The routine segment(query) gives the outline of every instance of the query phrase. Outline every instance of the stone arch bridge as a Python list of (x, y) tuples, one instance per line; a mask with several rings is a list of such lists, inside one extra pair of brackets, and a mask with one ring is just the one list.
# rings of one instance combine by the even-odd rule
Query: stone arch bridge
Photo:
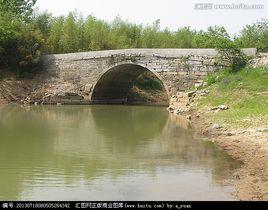
[[(68, 100), (71, 95), (81, 97), (78, 99), (91, 103), (121, 103), (127, 100), (126, 95), (136, 78), (141, 74), (147, 71), (153, 72), (163, 84), (169, 96), (178, 91), (184, 90), (200, 80), (209, 73), (219, 68), (215, 64), (215, 58), (218, 52), (214, 49), (124, 49), (120, 50), (96, 51), (62, 54), (46, 55), (42, 57), (42, 64), (44, 69), (48, 72), (51, 77), (56, 78), (58, 86), (67, 82), (73, 86), (72, 90), (64, 90), (64, 86), (61, 86), (61, 92), (65, 92), (60, 100), (61, 101)], [(255, 56), (257, 50), (253, 48), (242, 49), (247, 56)]]

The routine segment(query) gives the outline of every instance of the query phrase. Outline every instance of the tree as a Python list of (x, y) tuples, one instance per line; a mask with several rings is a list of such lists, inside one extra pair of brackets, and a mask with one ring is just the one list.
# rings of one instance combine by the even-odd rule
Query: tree
[(142, 47), (147, 48), (153, 48), (160, 47), (161, 43), (161, 42), (158, 38), (160, 27), (160, 20), (158, 19), (155, 21), (154, 21), (152, 26), (148, 26), (143, 29), (142, 38)]
[(77, 37), (78, 33), (76, 21), (76, 14), (70, 12), (68, 16), (67, 16), (63, 25), (63, 29), (62, 32), (63, 34), (62, 39), (64, 50), (65, 53), (72, 52), (74, 52), (78, 50), (78, 41)]
[(214, 26), (210, 26), (207, 31), (202, 31), (202, 30), (196, 33), (195, 37), (194, 35), (194, 40), (193, 40), (195, 47), (200, 48), (217, 48), (224, 44), (229, 42), (230, 41), (230, 37), (225, 28), (224, 27)]
[(87, 44), (87, 50), (102, 50), (107, 49), (107, 50), (112, 48), (111, 45), (112, 45), (111, 40), (110, 28), (108, 24), (104, 21), (100, 20), (98, 20), (93, 16), (88, 16), (88, 17), (85, 22), (84, 27), (85, 32), (84, 35), (86, 41), (85, 42), (86, 46)]
[(185, 27), (177, 30), (177, 32), (175, 32), (174, 42), (175, 47), (182, 48), (192, 48), (193, 46), (193, 41), (195, 34), (195, 32), (190, 30), (190, 28), (189, 27)]
[(39, 70), (39, 66), (38, 66), (41, 56), (43, 48), (44, 40), (42, 35), (39, 30), (34, 30), (34, 28), (30, 25), (25, 25), (27, 26), (22, 26), (20, 31), (18, 33), (18, 41), (17, 52), (15, 52), (17, 55), (17, 61), (18, 66), (17, 70), (17, 74), (19, 77), (23, 77), (28, 76), (34, 72), (34, 71)]
[(268, 52), (268, 19), (261, 19), (263, 20), (259, 21), (258, 22), (251, 25), (246, 25), (243, 29), (240, 37), (237, 38), (236, 41), (240, 41), (242, 46), (245, 47), (255, 47), (260, 51), (264, 52)]
[[(7, 66), (10, 62), (9, 63), (10, 58), (14, 57), (14, 55), (13, 53), (9, 54), (8, 52), (13, 49), (16, 45), (17, 35), (16, 28), (17, 30), (20, 26), (20, 22), (16, 20), (13, 20), (11, 23), (9, 18), (7, 15), (1, 14), (0, 17), (0, 66)], [(13, 55), (10, 57), (8, 56)]]
[(121, 16), (117, 16), (113, 21), (111, 24), (111, 32), (110, 30), (112, 44), (113, 46), (117, 46), (119, 48), (136, 48), (141, 46), (141, 38), (142, 26), (140, 25), (133, 24), (126, 21), (124, 21), (119, 17)]
[(13, 16), (15, 16), (24, 20), (28, 20), (31, 15), (32, 15), (33, 11), (33, 7), (35, 4), (37, 0), (0, 0), (0, 9), (1, 13), (8, 13)]
[(220, 63), (226, 65), (230, 67), (232, 72), (235, 72), (241, 69), (246, 66), (248, 59), (248, 58), (234, 42), (229, 41), (221, 45), (217, 50), (218, 50), (218, 54), (217, 59)]
[(49, 53), (62, 53), (64, 50), (62, 41), (63, 31), (64, 18), (65, 17), (61, 16), (57, 18), (55, 18), (52, 22), (52, 24), (50, 34), (48, 40), (48, 44), (47, 49)]

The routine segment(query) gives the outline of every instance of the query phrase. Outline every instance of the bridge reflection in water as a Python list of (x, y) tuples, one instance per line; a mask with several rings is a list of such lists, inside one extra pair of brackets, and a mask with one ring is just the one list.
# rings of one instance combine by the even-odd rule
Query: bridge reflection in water
[(157, 107), (127, 106), (67, 106), (57, 107), (53, 106), (33, 107), (10, 106), (0, 108), (0, 200), (14, 200), (18, 199), (27, 200), (147, 200), (223, 200), (234, 199), (230, 194), (234, 189), (225, 182), (240, 163), (231, 159), (224, 153), (220, 151), (212, 144), (194, 138), (194, 133), (189, 126), (178, 126), (177, 119), (169, 115), (165, 108)]

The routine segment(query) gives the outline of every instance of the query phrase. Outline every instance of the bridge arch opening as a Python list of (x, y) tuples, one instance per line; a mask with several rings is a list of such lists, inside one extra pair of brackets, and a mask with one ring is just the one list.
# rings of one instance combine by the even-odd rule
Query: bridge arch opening
[(91, 99), (93, 104), (121, 104), (158, 105), (168, 106), (169, 102), (169, 98), (165, 87), (162, 81), (152, 72), (148, 69), (142, 66), (135, 64), (122, 64), (111, 68), (104, 73), (98, 81), (94, 87)]

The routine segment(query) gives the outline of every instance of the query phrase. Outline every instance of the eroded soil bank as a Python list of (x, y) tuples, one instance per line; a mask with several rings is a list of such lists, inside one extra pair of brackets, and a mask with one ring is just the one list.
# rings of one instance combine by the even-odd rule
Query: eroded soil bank
[[(207, 117), (206, 111), (202, 110), (195, 106), (198, 101), (207, 94), (210, 92), (206, 90), (201, 90), (199, 91), (194, 91), (187, 93), (180, 93), (172, 97), (168, 111), (175, 115), (183, 117), (188, 120), (200, 136), (205, 138), (205, 140), (209, 140), (214, 142), (222, 149), (226, 151), (229, 155), (235, 159), (241, 160), (243, 163), (242, 167), (237, 170), (233, 175), (233, 180), (236, 190), (236, 195), (239, 200), (268, 200), (268, 129), (264, 127), (258, 129), (254, 128), (241, 129), (235, 128), (226, 128), (221, 125), (215, 124), (211, 118)], [(222, 106), (210, 108), (207, 112), (223, 112), (229, 107)]]

